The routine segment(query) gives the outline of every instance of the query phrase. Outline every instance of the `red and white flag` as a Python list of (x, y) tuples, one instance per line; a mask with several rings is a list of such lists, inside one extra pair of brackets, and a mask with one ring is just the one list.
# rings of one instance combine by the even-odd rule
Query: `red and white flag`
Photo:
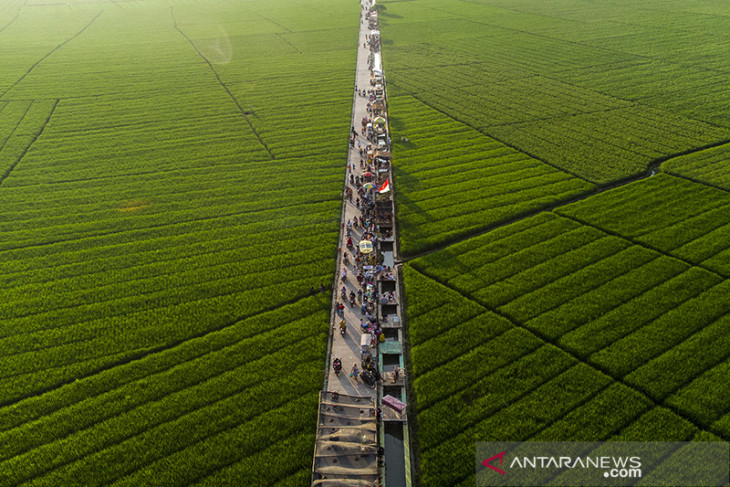
[(379, 186), (378, 192), (381, 194), (386, 193), (390, 191), (390, 186), (389, 179), (386, 179), (386, 180), (382, 186), (380, 188)]

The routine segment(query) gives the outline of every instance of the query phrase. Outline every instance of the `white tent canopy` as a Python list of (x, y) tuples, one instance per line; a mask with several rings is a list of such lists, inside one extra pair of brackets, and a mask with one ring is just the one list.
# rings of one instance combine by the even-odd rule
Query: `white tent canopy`
[(379, 53), (374, 53), (373, 57), (373, 61), (372, 70), (374, 75), (381, 76), (383, 75), (382, 64), (381, 54), (378, 52)]

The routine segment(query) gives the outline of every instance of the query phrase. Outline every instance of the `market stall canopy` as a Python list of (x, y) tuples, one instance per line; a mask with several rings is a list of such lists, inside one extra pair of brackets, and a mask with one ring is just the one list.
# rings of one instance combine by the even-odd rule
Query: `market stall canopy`
[(359, 247), (360, 251), (364, 254), (369, 254), (373, 252), (373, 245), (372, 241), (367, 240), (363, 240), (359, 242)]
[(382, 117), (379, 116), (374, 119), (372, 123), (375, 124), (386, 124), (386, 119)]
[(383, 158), (388, 159), (392, 158), (392, 153), (389, 151), (376, 151), (375, 156), (375, 157), (379, 157)]
[(380, 75), (381, 77), (383, 73), (382, 68), (382, 59), (380, 53), (374, 53), (373, 56), (373, 61), (372, 65), (373, 73), (376, 75)]
[(370, 35), (373, 36), (380, 36), (380, 31), (378, 30), (371, 30)]

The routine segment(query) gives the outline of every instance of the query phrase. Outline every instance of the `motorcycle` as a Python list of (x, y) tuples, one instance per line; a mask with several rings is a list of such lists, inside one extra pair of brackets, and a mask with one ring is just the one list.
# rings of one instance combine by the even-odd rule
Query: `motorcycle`
[(333, 369), (337, 376), (338, 375), (339, 375), (342, 369), (342, 364), (340, 359), (339, 358), (335, 358), (333, 362)]
[(351, 291), (349, 296), (349, 300), (350, 304), (351, 307), (355, 305), (355, 293), (352, 291)]
[(345, 320), (341, 320), (340, 323), (340, 332), (343, 337), (346, 335), (346, 331), (347, 327), (346, 322)]
[(347, 273), (346, 269), (342, 269), (341, 276), (342, 281), (343, 283), (347, 281)]
[(375, 388), (376, 386), (376, 380), (373, 374), (368, 370), (364, 370), (360, 373), (360, 377), (363, 382), (371, 388)]
[(349, 265), (349, 261), (348, 254), (346, 251), (343, 255), (343, 261), (345, 265)]
[(341, 297), (342, 301), (346, 301), (347, 299), (347, 295), (346, 288), (344, 285), (341, 290)]

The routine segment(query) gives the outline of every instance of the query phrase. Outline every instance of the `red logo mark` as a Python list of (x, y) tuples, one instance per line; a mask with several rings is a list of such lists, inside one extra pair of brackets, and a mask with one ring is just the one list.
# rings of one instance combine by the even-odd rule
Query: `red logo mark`
[(482, 465), (495, 471), (503, 475), (507, 474), (505, 471), (492, 465), (493, 464), (489, 463), (498, 458), (499, 458), (499, 467), (501, 467), (503, 462), (503, 458), (507, 451), (504, 451), (487, 459), (482, 462)]

